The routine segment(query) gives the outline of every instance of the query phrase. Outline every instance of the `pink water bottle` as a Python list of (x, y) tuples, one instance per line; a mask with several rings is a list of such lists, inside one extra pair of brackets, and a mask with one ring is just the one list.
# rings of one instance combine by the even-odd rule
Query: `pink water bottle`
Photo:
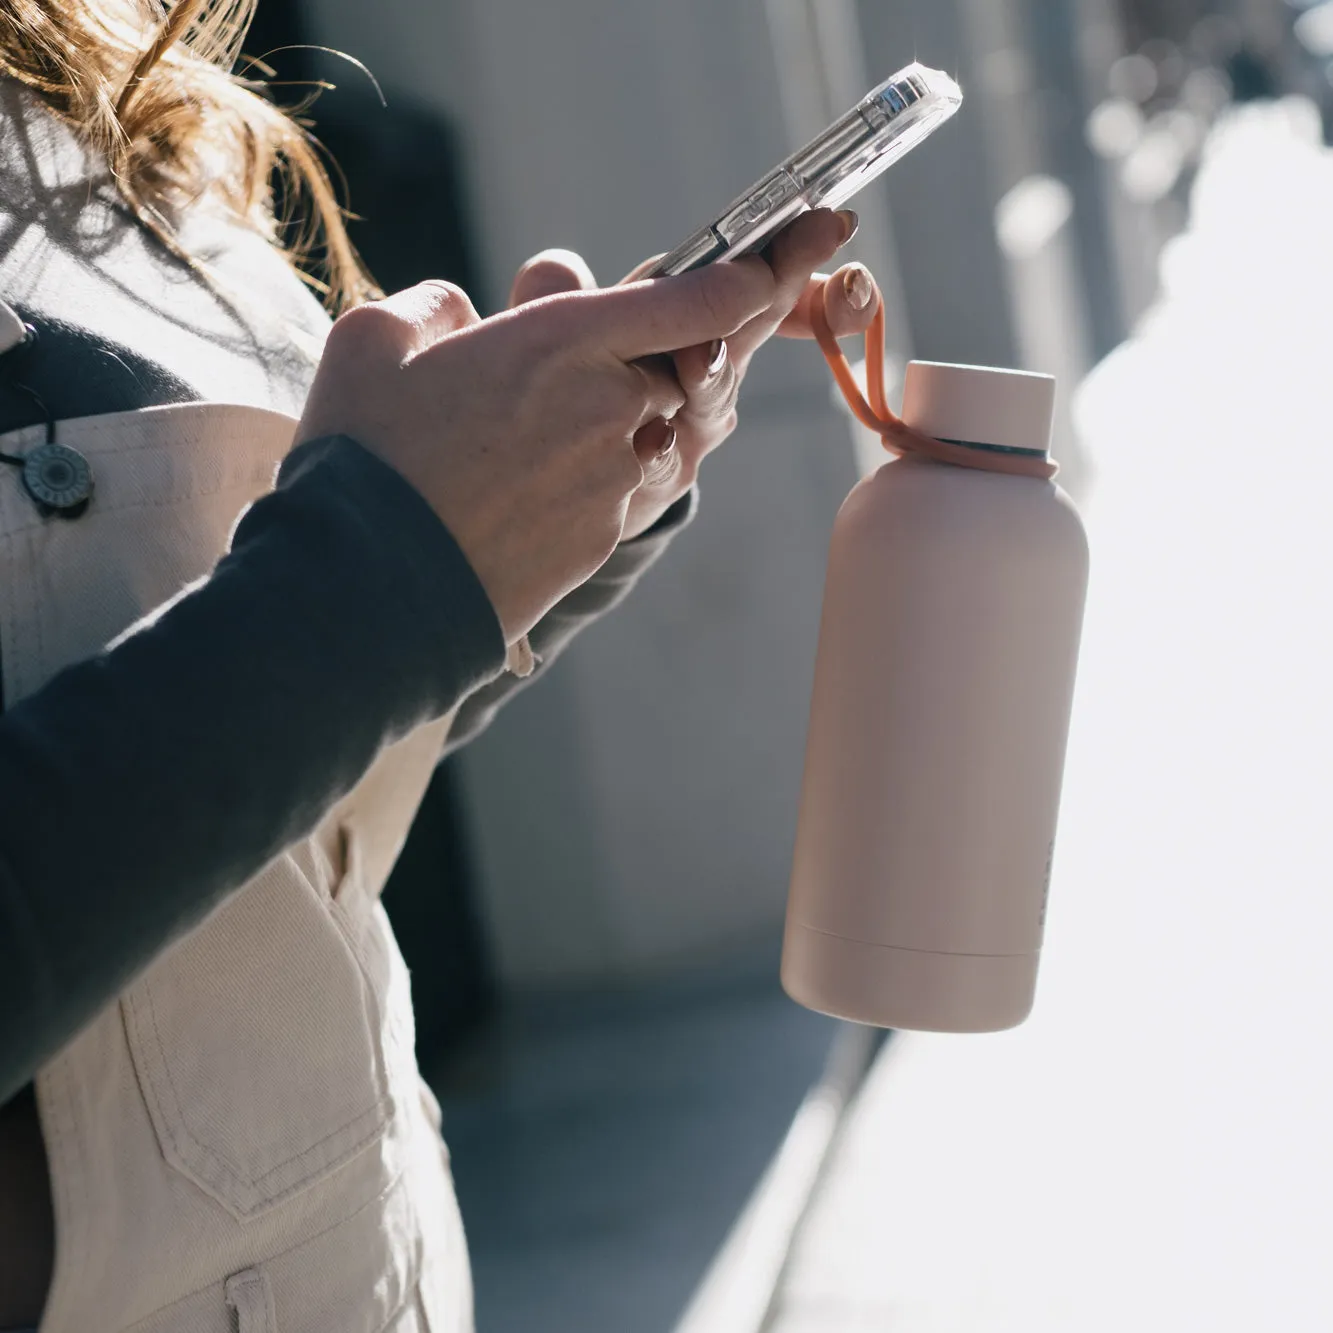
[[(885, 1027), (961, 1032), (998, 1030), (1021, 1023), (1031, 1009), (1039, 960), (1088, 570), (1084, 529), (1069, 498), (1045, 476), (1007, 474), (910, 455), (887, 463), (853, 490), (838, 514), (831, 542), (782, 963), (782, 982), (793, 999), (822, 1012)], [(916, 432), (964, 449), (979, 462), (1047, 458), (1055, 384), (1049, 376), (913, 361), (906, 374), (903, 419)]]

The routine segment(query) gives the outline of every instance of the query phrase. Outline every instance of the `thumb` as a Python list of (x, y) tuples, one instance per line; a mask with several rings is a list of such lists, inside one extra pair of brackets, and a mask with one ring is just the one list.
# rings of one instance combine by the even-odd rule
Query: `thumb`
[(573, 251), (555, 248), (542, 251), (525, 262), (518, 271), (511, 289), (509, 301), (510, 308), (548, 296), (574, 291), (594, 289), (597, 284), (591, 269), (583, 258)]

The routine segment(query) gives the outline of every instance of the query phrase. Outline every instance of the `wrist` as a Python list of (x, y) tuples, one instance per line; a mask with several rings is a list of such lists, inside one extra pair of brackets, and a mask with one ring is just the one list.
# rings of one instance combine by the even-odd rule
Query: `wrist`
[(693, 517), (698, 501), (698, 485), (692, 486), (669, 502), (657, 507), (655, 514), (647, 514), (644, 521), (632, 532), (627, 524), (618, 546), (623, 547), (637, 542), (673, 534)]

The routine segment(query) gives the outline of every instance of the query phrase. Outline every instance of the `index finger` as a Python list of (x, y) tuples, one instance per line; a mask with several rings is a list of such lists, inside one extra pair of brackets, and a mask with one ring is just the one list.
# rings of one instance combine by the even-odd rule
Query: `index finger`
[(578, 310), (575, 337), (586, 343), (595, 343), (627, 362), (652, 354), (669, 352), (727, 337), (768, 307), (774, 299), (775, 284), (771, 269), (761, 260), (753, 257), (709, 265), (683, 274), (629, 283), (613, 288), (572, 295), (561, 300), (571, 311)]

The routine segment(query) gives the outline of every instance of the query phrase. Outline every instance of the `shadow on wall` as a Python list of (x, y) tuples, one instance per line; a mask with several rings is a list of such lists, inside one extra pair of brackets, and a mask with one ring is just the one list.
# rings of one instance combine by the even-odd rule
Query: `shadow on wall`
[(348, 232), (383, 290), (395, 291), (427, 278), (443, 278), (463, 286), (480, 310), (486, 306), (466, 220), (465, 198), (455, 135), (437, 112), (416, 105), (398, 92), (386, 107), (368, 91), (347, 89), (317, 105), (317, 133), (345, 175), (354, 216)]

